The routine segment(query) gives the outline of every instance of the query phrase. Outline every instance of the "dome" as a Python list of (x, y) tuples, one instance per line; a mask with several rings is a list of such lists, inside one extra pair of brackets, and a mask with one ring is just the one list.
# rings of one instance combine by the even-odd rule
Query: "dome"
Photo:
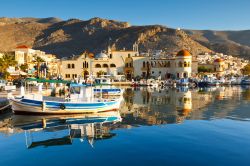
[(191, 53), (189, 51), (185, 50), (180, 50), (177, 54), (177, 56), (191, 56)]
[(108, 55), (104, 53), (100, 52), (102, 53), (100, 53), (96, 55), (95, 56), (96, 59), (103, 58), (108, 58)]
[(215, 62), (223, 62), (224, 60), (220, 58), (218, 58), (213, 61)]

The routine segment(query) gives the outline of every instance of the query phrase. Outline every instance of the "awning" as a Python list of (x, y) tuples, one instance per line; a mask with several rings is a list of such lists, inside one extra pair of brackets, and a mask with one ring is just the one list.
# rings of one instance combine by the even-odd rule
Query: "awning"
[(71, 81), (63, 80), (54, 80), (42, 79), (32, 78), (28, 78), (24, 81), (30, 82), (28, 81), (35, 81), (39, 83), (46, 83), (44, 82), (53, 83), (63, 83), (64, 84), (71, 83)]

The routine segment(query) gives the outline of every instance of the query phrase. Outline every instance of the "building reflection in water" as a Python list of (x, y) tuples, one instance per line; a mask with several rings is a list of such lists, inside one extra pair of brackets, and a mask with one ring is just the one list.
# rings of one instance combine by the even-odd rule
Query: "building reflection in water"
[(127, 119), (131, 124), (133, 120), (134, 124), (146, 124), (151, 125), (155, 124), (174, 123), (179, 123), (188, 116), (192, 109), (192, 95), (191, 91), (186, 88), (161, 90), (162, 89), (154, 90), (148, 88), (134, 89), (128, 88), (124, 94), (125, 102), (125, 106), (121, 110), (122, 117), (124, 117), (125, 124)]
[[(235, 86), (237, 87), (213, 87), (200, 89), (196, 88), (196, 89), (181, 88), (155, 89), (145, 88), (135, 89), (129, 88), (125, 91), (124, 98), (126, 102), (125, 103), (121, 110), (121, 114), (123, 118), (123, 122), (131, 125), (150, 125), (172, 123), (182, 123), (186, 119), (209, 119), (215, 116), (221, 117), (225, 117), (233, 111), (239, 101), (247, 99), (247, 94), (250, 94), (249, 87), (244, 88)], [(224, 110), (221, 114), (215, 111), (217, 109), (208, 112), (208, 109), (211, 105), (228, 107), (225, 112)]]

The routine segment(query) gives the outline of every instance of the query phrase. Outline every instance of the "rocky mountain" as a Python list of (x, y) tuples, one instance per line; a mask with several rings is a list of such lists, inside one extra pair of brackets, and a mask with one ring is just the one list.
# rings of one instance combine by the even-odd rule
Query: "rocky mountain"
[(221, 52), (225, 54), (229, 54), (247, 58), (249, 59), (250, 57), (250, 30), (234, 31), (222, 31), (202, 30), (185, 30), (186, 33), (194, 40), (205, 46), (210, 49), (215, 51), (216, 52)]
[(228, 32), (221, 32), (221, 35), (210, 35), (215, 31), (205, 31), (179, 30), (159, 25), (143, 26), (131, 26), (129, 23), (99, 18), (93, 18), (89, 20), (70, 19), (65, 21), (60, 19), (51, 17), (52, 18), (0, 18), (0, 51), (8, 51), (12, 50), (19, 45), (26, 45), (35, 49), (39, 49), (56, 55), (60, 57), (75, 55), (79, 54), (86, 50), (87, 51), (97, 53), (103, 50), (106, 50), (108, 45), (119, 50), (124, 48), (131, 49), (133, 43), (138, 42), (140, 51), (146, 51), (154, 49), (161, 49), (169, 53), (174, 53), (181, 49), (189, 49), (194, 55), (199, 53), (215, 51), (244, 56), (250, 55), (247, 50), (250, 44), (244, 34), (240, 38), (238, 34), (234, 34), (235, 37), (223, 34), (228, 34)]

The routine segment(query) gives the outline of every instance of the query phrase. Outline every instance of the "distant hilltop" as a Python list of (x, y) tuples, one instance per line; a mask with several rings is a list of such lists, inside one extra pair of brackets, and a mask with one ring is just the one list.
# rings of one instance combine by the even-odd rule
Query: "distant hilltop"
[(79, 54), (86, 50), (90, 52), (97, 53), (108, 48), (106, 47), (109, 45), (116, 49), (131, 49), (133, 43), (137, 42), (139, 45), (139, 50), (144, 52), (150, 50), (162, 50), (169, 53), (173, 53), (181, 49), (188, 49), (193, 55), (206, 52), (217, 52), (244, 57), (246, 58), (250, 57), (250, 30), (240, 31), (233, 31), (189, 30), (175, 29), (160, 25), (138, 26), (131, 25), (127, 22), (124, 22), (104, 19), (96, 17), (89, 20), (71, 19), (65, 21), (58, 18), (51, 17), (47, 18), (12, 18), (2, 17), (0, 20), (0, 51), (8, 51), (12, 50), (19, 45), (26, 45), (35, 49), (39, 49), (48, 53), (54, 54), (60, 57), (75, 55)]

